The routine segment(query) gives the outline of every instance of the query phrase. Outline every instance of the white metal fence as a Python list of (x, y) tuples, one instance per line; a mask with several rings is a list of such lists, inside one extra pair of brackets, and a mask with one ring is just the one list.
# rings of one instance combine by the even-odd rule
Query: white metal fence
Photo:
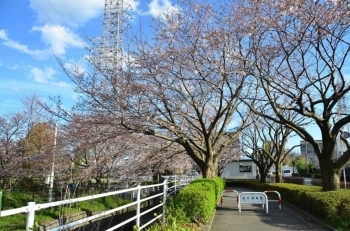
[[(176, 193), (182, 187), (190, 183), (190, 182), (199, 177), (181, 176), (164, 176), (165, 179), (163, 183), (143, 186), (139, 185), (135, 187), (127, 189), (110, 192), (88, 196), (41, 204), (37, 204), (34, 202), (28, 202), (29, 205), (19, 208), (1, 211), (0, 216), (1, 217), (9, 216), (22, 213), (27, 213), (26, 224), (26, 231), (33, 230), (35, 215), (35, 211), (52, 207), (61, 206), (77, 202), (91, 200), (104, 197), (126, 193), (135, 193), (136, 195), (135, 201), (119, 207), (94, 215), (51, 229), (50, 231), (60, 231), (80, 225), (84, 224), (90, 221), (101, 218), (121, 210), (134, 206), (136, 207), (136, 215), (106, 230), (107, 231), (112, 231), (129, 223), (134, 221), (139, 231), (148, 226), (158, 219), (162, 218), (165, 223), (165, 205), (168, 194)], [(160, 207), (163, 208), (161, 213), (148, 222), (140, 226), (140, 217)], [(157, 198), (160, 198), (163, 197), (160, 204), (154, 204), (154, 206), (142, 212), (141, 211), (141, 203)], [(153, 189), (155, 188), (162, 188), (162, 191), (153, 195), (149, 195), (145, 198), (141, 198), (142, 189)], [(171, 187), (167, 187), (169, 183), (173, 183)]]

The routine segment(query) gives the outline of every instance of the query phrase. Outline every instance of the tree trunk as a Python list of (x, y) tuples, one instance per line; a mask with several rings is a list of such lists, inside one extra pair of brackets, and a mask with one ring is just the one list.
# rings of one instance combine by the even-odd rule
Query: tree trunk
[(203, 178), (212, 178), (218, 176), (218, 164), (212, 163), (205, 163), (207, 164), (203, 164), (201, 167), (202, 174)]
[(329, 159), (323, 159), (319, 158), (321, 170), (322, 180), (322, 190), (325, 191), (334, 191), (339, 189), (340, 187), (340, 177), (341, 169), (335, 169), (333, 165), (333, 162), (328, 160)]
[(265, 169), (259, 167), (260, 181), (260, 183), (266, 183), (267, 173)]
[(281, 171), (281, 167), (280, 165), (276, 165), (275, 163), (275, 172), (276, 170), (275, 181), (277, 183), (283, 183), (282, 173)]
[(6, 176), (3, 176), (2, 179), (2, 188), (7, 189), (8, 187), (9, 189), (11, 185), (10, 184), (10, 178)]

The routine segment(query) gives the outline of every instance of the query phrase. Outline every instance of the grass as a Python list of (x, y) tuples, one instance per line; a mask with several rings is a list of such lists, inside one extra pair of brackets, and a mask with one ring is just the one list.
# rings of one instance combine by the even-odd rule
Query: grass
[[(105, 211), (131, 202), (120, 198), (115, 196), (108, 196), (108, 197), (74, 203), (67, 205), (54, 207), (41, 210), (35, 212), (35, 223), (38, 225), (60, 218), (64, 216), (68, 216), (76, 214), (82, 211)], [(2, 210), (6, 210), (26, 206), (28, 202), (33, 202), (33, 193), (27, 192), (5, 191), (3, 203)], [(26, 220), (26, 214), (18, 214), (16, 215), (8, 216), (0, 218), (0, 231), (14, 231), (25, 230)], [(38, 192), (34, 198), (36, 203), (47, 203), (48, 199), (47, 194), (40, 195)], [(87, 195), (79, 195), (80, 197)], [(98, 194), (96, 192), (92, 194)]]

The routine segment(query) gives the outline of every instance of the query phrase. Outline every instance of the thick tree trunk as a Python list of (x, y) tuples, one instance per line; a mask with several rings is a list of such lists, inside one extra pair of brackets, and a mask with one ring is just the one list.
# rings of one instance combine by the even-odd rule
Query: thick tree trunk
[(340, 187), (340, 181), (341, 167), (335, 167), (334, 162), (334, 152), (333, 154), (335, 139), (333, 140), (328, 140), (324, 141), (323, 145), (323, 149), (321, 154), (318, 157), (321, 170), (322, 184), (322, 190), (325, 191), (334, 191), (339, 189)]
[(279, 165), (275, 165), (275, 169), (276, 173), (275, 180), (276, 183), (283, 183), (283, 179), (281, 170), (281, 166)]
[(202, 174), (203, 178), (212, 178), (218, 176), (218, 164), (216, 163), (217, 164), (210, 162), (212, 163), (207, 163), (202, 166), (201, 167)]
[(265, 169), (261, 168), (259, 168), (260, 179), (260, 183), (266, 183), (267, 173)]
[(339, 189), (340, 187), (340, 175), (341, 169), (337, 169), (335, 167), (334, 169), (333, 162), (326, 159), (319, 159), (320, 163), (322, 179), (322, 187), (323, 191), (334, 191)]

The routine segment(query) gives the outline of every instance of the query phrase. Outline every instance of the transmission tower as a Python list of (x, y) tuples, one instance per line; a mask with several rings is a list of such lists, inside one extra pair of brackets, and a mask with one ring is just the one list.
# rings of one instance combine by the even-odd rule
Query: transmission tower
[(92, 39), (93, 46), (91, 50), (91, 61), (95, 68), (102, 74), (106, 76), (110, 76), (121, 70), (123, 65), (124, 49), (123, 50), (124, 42), (124, 36), (125, 32), (129, 27), (128, 20), (132, 19), (128, 12), (132, 10), (130, 5), (123, 0), (105, 0), (104, 13), (102, 23), (102, 31), (101, 36)]

